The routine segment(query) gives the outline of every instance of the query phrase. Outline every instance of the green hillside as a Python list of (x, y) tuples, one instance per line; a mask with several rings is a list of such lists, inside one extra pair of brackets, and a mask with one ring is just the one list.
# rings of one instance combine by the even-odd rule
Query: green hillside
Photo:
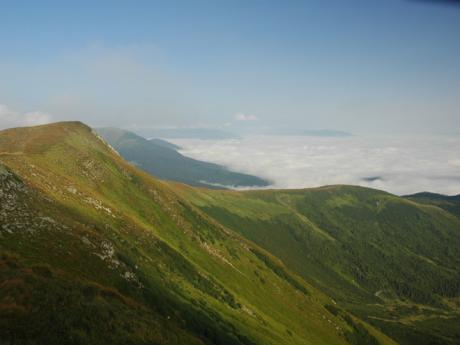
[(450, 196), (439, 194), (426, 192), (417, 193), (412, 195), (405, 196), (405, 198), (419, 203), (431, 205), (436, 206), (445, 210), (455, 215), (460, 218), (460, 195)]
[(115, 128), (99, 128), (98, 133), (128, 161), (158, 178), (186, 183), (194, 186), (217, 187), (221, 188), (225, 186), (266, 186), (270, 183), (260, 178), (245, 174), (230, 171), (224, 167), (216, 164), (200, 161), (186, 157), (177, 152), (177, 147), (165, 141), (158, 139), (148, 140), (133, 133), (128, 131)]
[[(76, 122), (0, 131), (0, 340), (6, 344), (261, 344), (395, 344), (390, 339), (368, 324), (343, 310), (329, 297), (285, 267), (278, 259), (257, 245), (218, 223), (196, 207), (198, 198), (191, 203), (187, 195), (195, 191), (183, 185), (172, 185), (158, 181), (125, 161), (86, 126)], [(246, 201), (255, 207), (247, 212), (258, 212), (257, 205), (266, 205), (251, 195)], [(207, 198), (207, 192), (195, 190), (201, 196)], [(285, 207), (273, 203), (274, 210)]]
[(282, 260), (287, 267), (301, 276), (308, 282), (334, 298), (340, 306), (363, 318), (403, 344), (460, 344), (460, 220), (453, 215), (440, 208), (416, 203), (384, 192), (359, 187), (345, 186), (330, 186), (315, 189), (241, 192), (229, 192), (189, 189), (183, 194), (195, 205), (219, 222), (269, 251)]

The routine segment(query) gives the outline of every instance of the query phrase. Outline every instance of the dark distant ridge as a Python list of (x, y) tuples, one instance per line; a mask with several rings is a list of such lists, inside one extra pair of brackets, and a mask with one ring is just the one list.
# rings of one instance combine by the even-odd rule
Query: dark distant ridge
[(159, 146), (175, 150), (177, 150), (181, 149), (181, 147), (172, 143), (168, 142), (168, 141), (156, 138), (152, 138), (154, 139), (149, 139), (149, 141)]
[(428, 192), (421, 192), (415, 194), (403, 196), (404, 198), (421, 203), (436, 206), (445, 210), (455, 215), (460, 218), (460, 194), (451, 196)]
[(418, 193), (407, 195), (403, 197), (410, 198), (412, 197), (417, 198), (423, 198), (423, 197), (443, 200), (456, 201), (460, 201), (460, 194), (456, 195), (446, 195), (437, 193), (427, 192), (418, 192)]
[(261, 178), (246, 174), (231, 171), (223, 166), (197, 160), (184, 156), (176, 151), (179, 147), (166, 141), (159, 139), (148, 140), (134, 133), (124, 130), (116, 128), (101, 128), (96, 131), (117, 151), (118, 151), (123, 158), (158, 178), (180, 182), (195, 186), (201, 186), (210, 188), (247, 187), (255, 186), (259, 187), (268, 186), (269, 182)]

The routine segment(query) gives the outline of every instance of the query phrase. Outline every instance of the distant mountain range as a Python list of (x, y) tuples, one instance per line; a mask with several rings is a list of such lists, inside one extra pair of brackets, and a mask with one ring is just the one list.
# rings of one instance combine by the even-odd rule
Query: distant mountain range
[(213, 140), (236, 139), (240, 137), (232, 132), (224, 131), (219, 129), (203, 128), (167, 128), (163, 129), (134, 129), (131, 131), (146, 138), (154, 138), (177, 139), (192, 139)]
[(320, 130), (297, 129), (296, 129), (277, 129), (270, 132), (272, 134), (278, 135), (295, 136), (300, 136), (323, 137), (346, 137), (353, 136), (353, 134), (347, 132), (335, 130), (322, 129)]
[(143, 137), (148, 138), (177, 139), (190, 139), (213, 140), (221, 140), (238, 139), (242, 136), (249, 135), (271, 135), (294, 136), (327, 137), (348, 137), (354, 135), (347, 132), (337, 130), (323, 129), (316, 130), (297, 128), (286, 128), (282, 127), (262, 129), (258, 127), (233, 126), (226, 130), (207, 128), (182, 128), (160, 129), (132, 129), (131, 131)]
[(128, 161), (146, 171), (159, 178), (169, 180), (181, 182), (196, 186), (200, 186), (212, 188), (241, 187), (258, 186), (256, 187), (268, 186), (270, 183), (264, 179), (246, 174), (231, 171), (224, 167), (216, 164), (200, 161), (184, 156), (176, 151), (179, 147), (166, 141), (159, 139), (154, 139), (148, 140), (138, 135), (128, 131), (116, 128), (98, 128), (98, 133), (116, 150)]
[[(215, 190), (158, 180), (124, 159), (93, 130), (80, 122), (66, 122), (34, 127), (0, 130), (0, 344), (36, 344), (285, 345), (377, 345), (458, 345), (460, 336), (460, 219), (456, 213), (458, 198), (425, 193), (403, 197), (372, 189), (352, 186), (334, 186), (297, 190), (267, 190), (251, 191)], [(174, 150), (163, 142), (145, 143), (132, 133), (109, 129), (112, 140), (127, 146)]]

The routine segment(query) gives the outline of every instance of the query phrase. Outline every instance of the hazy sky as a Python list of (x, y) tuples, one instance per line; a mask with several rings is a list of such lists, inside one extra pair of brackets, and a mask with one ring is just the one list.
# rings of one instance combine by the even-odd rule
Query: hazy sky
[(94, 126), (223, 126), (231, 122), (244, 122), (271, 127), (283, 124), (297, 128), (329, 128), (357, 133), (372, 132), (435, 133), (460, 132), (460, 7), (453, 1), (439, 2), (399, 0), (233, 1), (6, 1), (0, 0), (0, 127), (63, 120), (78, 119)]

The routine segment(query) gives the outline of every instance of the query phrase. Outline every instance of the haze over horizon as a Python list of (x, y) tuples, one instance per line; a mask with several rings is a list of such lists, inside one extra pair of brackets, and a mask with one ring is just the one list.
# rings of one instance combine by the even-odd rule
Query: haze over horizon
[(335, 129), (359, 134), (382, 133), (428, 134), (459, 133), (460, 55), (460, 7), (441, 2), (392, 0), (384, 1), (329, 1), (279, 1), (189, 2), (185, 1), (163, 2), (139, 1), (135, 6), (119, 1), (64, 3), (55, 1), (3, 3), (0, 15), (2, 26), (0, 33), (0, 128), (65, 120), (80, 120), (92, 126), (113, 126), (129, 128), (177, 127), (238, 128), (274, 128)]

